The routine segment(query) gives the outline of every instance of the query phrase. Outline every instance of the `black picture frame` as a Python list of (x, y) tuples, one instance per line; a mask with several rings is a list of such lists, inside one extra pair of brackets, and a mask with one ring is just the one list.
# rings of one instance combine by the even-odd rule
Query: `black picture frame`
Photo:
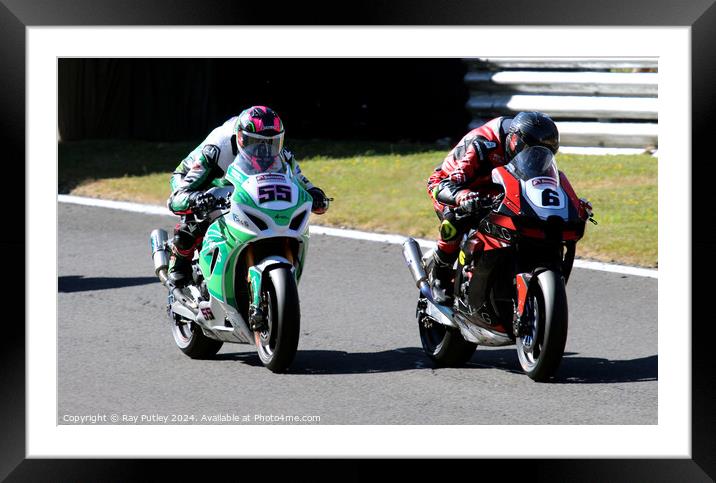
[[(716, 34), (716, 8), (713, 0), (683, 2), (676, 0), (613, 0), (540, 3), (526, 0), (516, 0), (503, 4), (485, 1), (371, 0), (350, 2), (350, 8), (336, 8), (336, 3), (324, 1), (285, 3), (267, 18), (260, 3), (225, 0), (179, 0), (110, 2), (106, 0), (47, 1), (43, 0), (3, 0), (0, 6), (0, 26), (3, 87), (0, 91), (5, 162), (15, 166), (13, 185), (24, 187), (27, 181), (18, 160), (25, 160), (25, 29), (30, 26), (191, 25), (266, 25), (268, 19), (271, 25), (427, 25), (672, 26), (691, 26), (692, 47), (692, 199), (668, 201), (692, 205), (691, 253), (693, 262), (691, 286), (692, 308), (684, 307), (684, 319), (672, 322), (682, 331), (691, 315), (692, 353), (692, 459), (629, 459), (481, 460), (478, 467), (483, 475), (486, 467), (519, 475), (528, 471), (537, 481), (713, 481), (716, 475), (715, 408), (712, 346), (714, 339), (714, 317), (707, 307), (711, 288), (705, 276), (713, 270), (716, 245), (713, 228), (716, 217), (710, 205), (708, 181), (716, 169), (706, 147), (713, 135), (707, 130), (716, 107), (716, 62), (713, 57)], [(0, 402), (0, 477), (13, 481), (75, 480), (79, 481), (143, 479), (149, 470), (159, 470), (164, 478), (191, 476), (192, 471), (171, 461), (145, 460), (26, 459), (25, 412), (25, 325), (5, 319), (0, 340), (0, 383), (2, 398)], [(14, 226), (12, 230), (0, 230), (0, 245), (5, 255), (5, 272), (14, 275), (16, 287), (25, 282), (18, 255), (25, 252), (24, 227)], [(375, 472), (373, 465), (355, 460), (333, 460), (331, 465), (340, 471), (340, 479), (365, 479)], [(403, 465), (406, 479), (412, 473), (423, 478), (444, 474), (444, 465), (414, 460)], [(310, 461), (286, 460), (286, 469), (294, 475), (316, 472)], [(242, 467), (242, 479), (265, 470), (265, 463)], [(237, 463), (225, 460), (211, 465), (212, 471), (231, 468)], [(15, 195), (13, 206), (22, 203), (24, 194)], [(472, 462), (463, 459), (462, 467)], [(203, 465), (192, 465), (201, 471)]]

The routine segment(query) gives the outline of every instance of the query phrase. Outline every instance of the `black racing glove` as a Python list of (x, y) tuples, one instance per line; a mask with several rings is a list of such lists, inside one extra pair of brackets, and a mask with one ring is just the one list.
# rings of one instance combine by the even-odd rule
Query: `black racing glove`
[(316, 214), (324, 214), (328, 210), (330, 199), (326, 197), (325, 192), (321, 189), (317, 187), (313, 187), (308, 190), (313, 199), (312, 207), (311, 211)]
[(478, 213), (482, 210), (493, 209), (497, 207), (502, 199), (502, 195), (495, 196), (487, 194), (482, 194), (474, 191), (462, 190), (456, 197), (456, 206), (465, 214)]
[(465, 190), (465, 191), (460, 192), (456, 198), (456, 203), (463, 213), (470, 213), (477, 212), (482, 206), (483, 201), (479, 193), (477, 192)]
[(214, 207), (217, 201), (215, 197), (210, 193), (200, 192), (190, 200), (190, 206), (193, 212), (200, 215), (200, 216), (204, 216), (210, 212)]

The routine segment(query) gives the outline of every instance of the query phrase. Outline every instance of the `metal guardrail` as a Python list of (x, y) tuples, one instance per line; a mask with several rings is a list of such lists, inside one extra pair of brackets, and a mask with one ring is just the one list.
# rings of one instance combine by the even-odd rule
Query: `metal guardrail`
[(500, 91), (509, 90), (521, 93), (557, 94), (636, 96), (656, 96), (658, 85), (657, 80), (658, 74), (649, 72), (643, 73), (573, 71), (524, 71), (504, 71), (496, 72), (486, 71), (468, 72), (464, 79), (470, 89), (486, 91)]
[(561, 118), (630, 119), (657, 119), (657, 98), (651, 98), (566, 96), (492, 94), (472, 96), (467, 105), (472, 112), (490, 112), (500, 114), (511, 114), (522, 111), (534, 110), (544, 112), (556, 119)]
[(487, 63), (498, 68), (503, 69), (525, 68), (550, 70), (553, 69), (578, 69), (585, 70), (602, 69), (606, 70), (615, 69), (656, 69), (658, 65), (656, 58), (629, 58), (607, 57), (598, 58), (582, 57), (491, 57), (487, 58), (468, 59), (468, 62), (478, 61), (472, 65), (480, 68), (479, 63), (483, 64)]
[(473, 116), (472, 128), (493, 117), (503, 115), (513, 115), (520, 111), (535, 110), (545, 112), (555, 120), (560, 130), (560, 142), (564, 146), (603, 147), (656, 149), (658, 145), (658, 79), (656, 59), (578, 58), (483, 58), (465, 60), (469, 69), (464, 79), (470, 91), (470, 98), (466, 106)]

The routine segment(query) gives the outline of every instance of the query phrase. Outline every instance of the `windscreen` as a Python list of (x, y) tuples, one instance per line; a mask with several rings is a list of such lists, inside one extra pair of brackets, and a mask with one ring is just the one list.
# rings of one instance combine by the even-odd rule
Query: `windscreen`
[(519, 179), (526, 180), (538, 177), (549, 177), (558, 182), (558, 173), (553, 153), (547, 148), (540, 146), (533, 146), (525, 149), (516, 155), (506, 167)]

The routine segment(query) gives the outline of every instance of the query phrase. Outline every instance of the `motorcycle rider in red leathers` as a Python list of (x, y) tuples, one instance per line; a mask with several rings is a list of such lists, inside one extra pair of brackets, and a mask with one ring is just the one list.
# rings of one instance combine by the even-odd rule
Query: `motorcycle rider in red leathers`
[(440, 238), (433, 256), (432, 273), (434, 298), (437, 303), (448, 304), (452, 301), (452, 285), (453, 265), (457, 257), (461, 240), (468, 227), (469, 218), (458, 220), (454, 210), (458, 206), (466, 212), (475, 211), (481, 206), (481, 199), (499, 194), (502, 188), (492, 183), (491, 175), (492, 169), (509, 163), (517, 153), (529, 146), (544, 146), (556, 154), (559, 147), (559, 135), (556, 125), (548, 115), (538, 112), (520, 112), (514, 117), (498, 117), (467, 133), (451, 151), (428, 179), (427, 188), (440, 222)]

